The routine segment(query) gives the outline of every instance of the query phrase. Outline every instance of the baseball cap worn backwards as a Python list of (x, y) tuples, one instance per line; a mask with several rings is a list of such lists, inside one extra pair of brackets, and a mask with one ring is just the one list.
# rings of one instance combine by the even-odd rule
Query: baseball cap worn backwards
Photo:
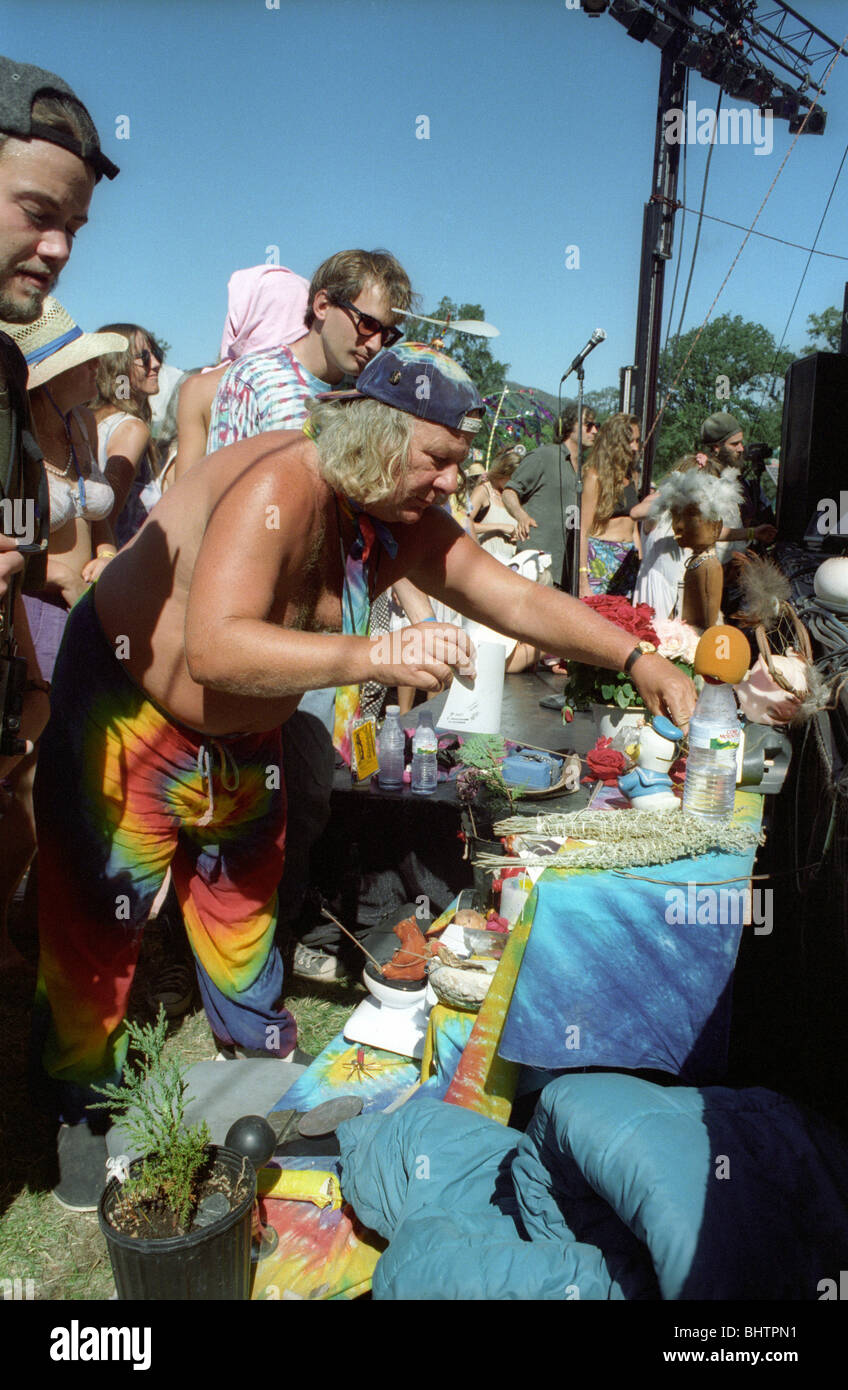
[(485, 410), (484, 403), (472, 379), (452, 358), (424, 344), (403, 343), (381, 352), (366, 365), (357, 379), (355, 391), (322, 393), (318, 398), (325, 401), (346, 400), (369, 397), (419, 418), (470, 434), (476, 433), (483, 422), (470, 412)]
[(32, 119), (32, 105), (36, 97), (58, 95), (71, 98), (83, 109), (91, 122), (90, 114), (70, 87), (54, 73), (0, 55), (0, 133), (25, 140), (38, 139), (63, 147), (90, 165), (98, 182), (104, 173), (108, 179), (114, 179), (119, 172), (119, 168), (103, 154), (96, 131), (89, 139), (81, 140), (69, 133)]

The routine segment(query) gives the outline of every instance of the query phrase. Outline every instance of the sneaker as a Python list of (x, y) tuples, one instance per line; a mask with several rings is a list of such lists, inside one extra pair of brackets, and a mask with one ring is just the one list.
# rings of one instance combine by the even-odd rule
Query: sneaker
[(164, 966), (160, 973), (150, 984), (148, 992), (150, 1001), (158, 1014), (160, 1003), (164, 1008), (167, 1016), (172, 1019), (181, 1017), (187, 1012), (194, 998), (195, 982), (196, 977), (193, 967), (184, 961)]
[(309, 1066), (314, 1060), (314, 1056), (306, 1053), (297, 1048), (282, 1058), (264, 1049), (251, 1049), (232, 1044), (225, 1044), (218, 1042), (218, 1051), (214, 1059), (217, 1063), (234, 1060), (271, 1059), (278, 1062), (293, 1063), (304, 1066)]
[(57, 1135), (57, 1152), (60, 1180), (53, 1190), (53, 1196), (62, 1207), (71, 1212), (93, 1212), (97, 1210), (106, 1180), (107, 1145), (104, 1135), (94, 1135), (86, 1122), (73, 1125), (62, 1124)]
[(293, 963), (293, 974), (300, 978), (320, 982), (328, 982), (348, 978), (349, 972), (338, 957), (316, 949), (311, 948), (299, 943), (295, 949)]

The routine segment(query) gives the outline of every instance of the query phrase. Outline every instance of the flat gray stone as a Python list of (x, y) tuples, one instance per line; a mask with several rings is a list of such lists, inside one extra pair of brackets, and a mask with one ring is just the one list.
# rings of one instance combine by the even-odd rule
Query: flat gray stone
[[(186, 1108), (186, 1124), (191, 1125), (205, 1119), (210, 1129), (212, 1143), (223, 1145), (227, 1133), (234, 1121), (249, 1114), (266, 1115), (279, 1101), (306, 1069), (304, 1065), (275, 1058), (198, 1062), (186, 1070), (185, 1077), (188, 1087), (188, 1102)], [(110, 1157), (126, 1154), (130, 1159), (144, 1155), (132, 1146), (119, 1121), (106, 1134), (107, 1149)]]

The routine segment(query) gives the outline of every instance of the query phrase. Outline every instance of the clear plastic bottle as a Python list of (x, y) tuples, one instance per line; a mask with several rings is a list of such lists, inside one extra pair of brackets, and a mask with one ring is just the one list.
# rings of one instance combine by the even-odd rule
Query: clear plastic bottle
[(711, 821), (727, 820), (733, 814), (737, 766), (737, 752), (741, 737), (740, 721), (732, 687), (725, 684), (706, 683), (698, 698), (689, 727), (689, 747), (683, 797), (683, 810)]
[(438, 783), (438, 768), (437, 764), (438, 742), (432, 719), (432, 714), (427, 710), (421, 714), (413, 739), (413, 753), (411, 787), (414, 793), (429, 794), (435, 791)]
[(399, 705), (389, 705), (386, 711), (386, 716), (379, 736), (378, 745), (379, 771), (378, 775), (380, 786), (387, 789), (400, 789), (403, 784), (405, 744), (405, 735), (399, 720)]

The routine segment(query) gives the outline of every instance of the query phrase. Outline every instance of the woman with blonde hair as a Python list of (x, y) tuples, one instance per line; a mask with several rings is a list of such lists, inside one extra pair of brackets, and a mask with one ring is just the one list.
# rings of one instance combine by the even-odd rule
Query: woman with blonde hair
[(119, 546), (130, 540), (146, 519), (146, 512), (139, 494), (158, 474), (152, 438), (150, 397), (159, 392), (158, 374), (165, 354), (150, 333), (136, 324), (109, 324), (97, 331), (119, 334), (129, 342), (124, 352), (109, 354), (100, 361), (97, 374), (97, 394), (91, 405), (97, 424), (100, 466), (115, 495), (115, 505), (110, 518)]
[(500, 559), (511, 560), (515, 554), (516, 520), (508, 511), (503, 502), (503, 493), (520, 461), (520, 456), (514, 447), (501, 449), (496, 455), (488, 472), (481, 478), (471, 494), (470, 513), (474, 536), (483, 548)]
[(641, 555), (638, 527), (629, 512), (639, 503), (636, 483), (638, 458), (640, 449), (640, 425), (636, 416), (616, 413), (601, 425), (584, 469), (581, 515), (579, 578), (579, 597), (608, 593), (631, 597)]

